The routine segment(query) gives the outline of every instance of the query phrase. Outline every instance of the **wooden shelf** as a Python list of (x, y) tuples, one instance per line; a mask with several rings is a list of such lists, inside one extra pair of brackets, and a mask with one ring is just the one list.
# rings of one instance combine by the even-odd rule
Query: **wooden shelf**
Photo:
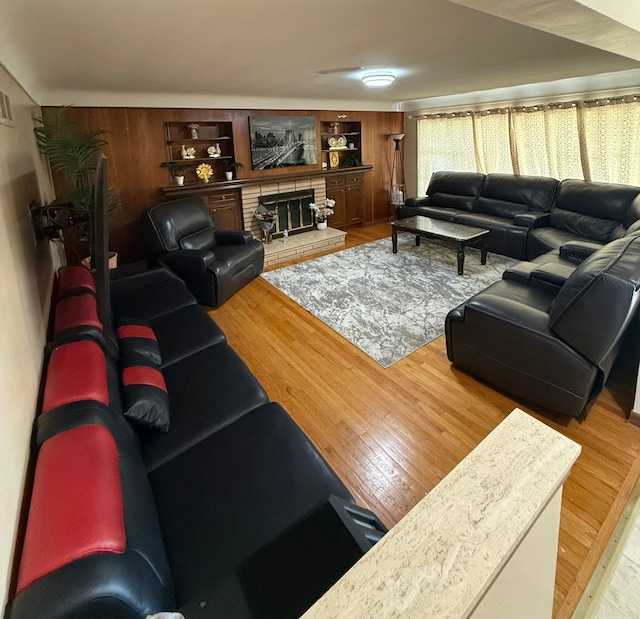
[(195, 139), (191, 138), (168, 140), (165, 142), (168, 144), (172, 144), (177, 143), (181, 144), (194, 143), (208, 143), (233, 139), (229, 136), (222, 136), (214, 138), (201, 138)]

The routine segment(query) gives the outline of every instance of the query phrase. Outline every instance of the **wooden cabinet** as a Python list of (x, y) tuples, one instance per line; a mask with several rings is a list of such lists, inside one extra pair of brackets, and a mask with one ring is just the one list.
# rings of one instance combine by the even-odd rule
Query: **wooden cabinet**
[(334, 213), (329, 220), (331, 227), (338, 228), (344, 227), (347, 223), (346, 212), (346, 192), (344, 178), (343, 176), (336, 177), (327, 177), (326, 182), (326, 192), (327, 198), (335, 200)]
[(363, 174), (352, 174), (345, 177), (346, 199), (346, 211), (347, 225), (362, 223), (363, 219), (363, 184), (364, 178)]
[(331, 227), (340, 228), (350, 225), (362, 223), (363, 219), (363, 192), (364, 174), (360, 172), (352, 173), (328, 176), (326, 180), (326, 190), (327, 198), (335, 200), (334, 213), (329, 220)]
[(357, 121), (322, 121), (321, 127), (322, 161), (328, 169), (361, 166), (361, 123)]
[(203, 197), (212, 216), (218, 230), (239, 230), (243, 229), (243, 223), (240, 190), (221, 190), (204, 194)]
[[(167, 161), (188, 166), (185, 176), (185, 185), (202, 184), (203, 180), (197, 177), (196, 170), (200, 164), (207, 164), (211, 166), (213, 174), (210, 178), (209, 182), (224, 180), (225, 176), (226, 164), (235, 161), (232, 126), (232, 122), (208, 122), (194, 120), (179, 122), (165, 122)], [(175, 184), (173, 174), (169, 173), (171, 185)]]

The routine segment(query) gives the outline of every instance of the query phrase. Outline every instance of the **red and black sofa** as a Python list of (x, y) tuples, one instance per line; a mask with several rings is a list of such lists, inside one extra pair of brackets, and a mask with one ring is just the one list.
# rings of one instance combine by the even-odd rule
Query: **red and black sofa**
[(297, 617), (385, 533), (384, 525), (370, 512), (356, 505), (351, 494), (292, 418), (277, 402), (271, 402), (263, 387), (227, 342), (224, 334), (177, 276), (162, 268), (116, 279), (110, 286), (112, 318), (108, 325), (90, 272), (82, 267), (63, 267), (57, 280), (54, 326), (45, 373), (42, 409), (36, 417), (34, 449), (35, 471), (15, 593), (8, 610), (8, 619), (139, 619), (164, 611), (180, 611), (187, 619)]

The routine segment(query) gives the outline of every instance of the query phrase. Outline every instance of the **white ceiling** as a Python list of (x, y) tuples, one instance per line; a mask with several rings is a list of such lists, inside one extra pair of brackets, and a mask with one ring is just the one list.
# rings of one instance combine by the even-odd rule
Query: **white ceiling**
[[(572, 0), (312, 0), (184, 0), (180, 2), (164, 0), (0, 0), (0, 61), (38, 103), (113, 106), (352, 109), (409, 109), (431, 98), (604, 74), (618, 86), (640, 85), (640, 32)], [(398, 75), (392, 87), (376, 90), (366, 89), (359, 79), (367, 70), (389, 69)], [(590, 78), (593, 84), (606, 83), (605, 78)], [(639, 0), (624, 0), (637, 8)]]

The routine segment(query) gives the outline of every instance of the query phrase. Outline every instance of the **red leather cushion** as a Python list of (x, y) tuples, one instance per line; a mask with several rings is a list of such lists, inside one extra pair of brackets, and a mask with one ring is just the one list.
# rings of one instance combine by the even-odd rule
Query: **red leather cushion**
[(36, 467), (34, 485), (18, 579), (18, 591), (22, 590), (38, 579), (74, 561), (96, 553), (123, 553), (126, 548), (126, 536), (117, 448), (110, 432), (102, 426), (91, 425), (76, 428), (54, 436), (45, 442), (39, 453)]
[(141, 384), (156, 387), (166, 392), (167, 389), (163, 374), (157, 369), (151, 367), (141, 366), (131, 366), (123, 369), (122, 374), (123, 385), (126, 387), (128, 386)]
[(127, 324), (119, 327), (116, 332), (118, 338), (122, 339), (127, 338), (142, 338), (151, 339), (157, 342), (157, 338), (152, 328), (148, 326), (136, 324)]
[(88, 268), (81, 266), (65, 266), (58, 269), (58, 289), (59, 293), (63, 293), (71, 289), (80, 288), (86, 288), (96, 292), (96, 289), (93, 275)]
[(83, 340), (62, 345), (54, 349), (51, 355), (47, 370), (43, 402), (43, 411), (45, 412), (66, 404), (84, 400), (93, 400), (108, 405), (109, 401), (105, 355), (102, 349), (96, 342), (89, 340)]
[(80, 326), (93, 326), (101, 330), (104, 328), (98, 317), (97, 310), (97, 303), (96, 299), (93, 295), (86, 293), (61, 299), (57, 304), (55, 310), (55, 333), (67, 329)]

